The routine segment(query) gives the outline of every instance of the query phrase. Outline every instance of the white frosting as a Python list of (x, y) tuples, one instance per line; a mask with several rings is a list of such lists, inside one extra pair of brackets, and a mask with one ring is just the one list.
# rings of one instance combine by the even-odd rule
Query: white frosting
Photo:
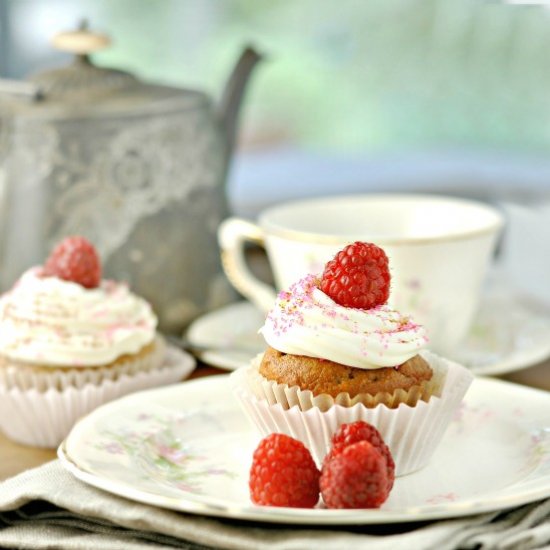
[(86, 289), (80, 285), (53, 277), (41, 277), (41, 268), (32, 268), (23, 274), (11, 290), (0, 297), (0, 353), (11, 359), (54, 366), (91, 366), (108, 364), (122, 355), (135, 353), (154, 340), (157, 319), (148, 303), (131, 292), (126, 285), (107, 280), (102, 281), (98, 288)]
[(427, 343), (426, 331), (420, 326), (413, 323), (410, 318), (384, 305), (367, 310), (344, 307), (337, 304), (327, 295), (318, 288), (318, 279), (310, 275), (291, 286), (289, 290), (279, 293), (275, 306), (268, 315), (264, 326), (260, 330), (268, 344), (281, 352), (330, 360), (348, 366), (365, 369), (375, 369), (400, 365), (417, 354)]

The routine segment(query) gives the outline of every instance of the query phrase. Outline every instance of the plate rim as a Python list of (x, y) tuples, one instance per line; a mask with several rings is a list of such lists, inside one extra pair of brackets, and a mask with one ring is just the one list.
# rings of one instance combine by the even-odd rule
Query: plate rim
[[(172, 497), (136, 488), (126, 483), (91, 472), (80, 466), (67, 452), (67, 441), (85, 421), (102, 409), (119, 406), (121, 401), (137, 401), (142, 394), (173, 390), (173, 385), (160, 388), (154, 388), (132, 394), (106, 404), (81, 419), (73, 428), (70, 433), (57, 449), (57, 455), (64, 468), (81, 481), (102, 490), (140, 503), (177, 511), (214, 517), (278, 524), (311, 525), (367, 525), (405, 523), (454, 518), (504, 510), (544, 499), (550, 496), (550, 473), (540, 477), (547, 482), (514, 494), (498, 494), (514, 487), (515, 483), (488, 495), (488, 500), (484, 500), (478, 496), (462, 501), (424, 506), (413, 506), (397, 511), (378, 509), (345, 510), (311, 509), (254, 506), (251, 502), (247, 507), (230, 502), (226, 505), (202, 502), (187, 498), (183, 491), (181, 497)], [(550, 399), (550, 392), (491, 378), (479, 377), (474, 382), (504, 387)], [(184, 384), (196, 386), (221, 382), (228, 375), (218, 375), (189, 381)]]

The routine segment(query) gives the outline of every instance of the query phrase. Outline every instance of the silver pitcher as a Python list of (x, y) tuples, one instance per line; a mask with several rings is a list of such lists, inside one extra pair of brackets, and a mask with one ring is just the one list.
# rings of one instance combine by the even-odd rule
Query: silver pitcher
[(52, 247), (64, 236), (80, 233), (94, 242), (103, 258), (105, 276), (127, 281), (131, 288), (151, 302), (160, 319), (161, 330), (181, 331), (196, 315), (229, 301), (230, 292), (221, 271), (216, 238), (217, 225), (228, 213), (224, 184), (233, 147), (240, 103), (251, 71), (261, 56), (249, 48), (244, 51), (228, 81), (219, 106), (202, 92), (143, 83), (124, 71), (96, 67), (88, 55), (110, 44), (106, 36), (82, 29), (55, 36), (53, 46), (76, 55), (71, 65), (37, 74), (22, 82), (0, 80), (0, 290), (6, 290), (28, 266), (41, 263)]

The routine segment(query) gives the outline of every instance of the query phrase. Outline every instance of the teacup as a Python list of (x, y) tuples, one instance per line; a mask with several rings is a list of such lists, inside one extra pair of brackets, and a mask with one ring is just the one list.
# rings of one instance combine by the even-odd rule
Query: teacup
[(374, 242), (384, 249), (389, 258), (392, 279), (389, 304), (396, 309), (411, 316), (428, 330), (431, 349), (440, 353), (452, 353), (468, 331), (477, 307), (482, 284), (503, 224), (503, 218), (497, 209), (482, 203), (463, 199), (421, 194), (370, 194), (366, 195), (329, 197), (296, 201), (272, 207), (261, 213), (257, 224), (238, 218), (226, 219), (220, 227), (218, 234), (225, 272), (236, 289), (263, 311), (268, 311), (273, 306), (276, 294), (275, 289), (256, 278), (246, 264), (245, 243), (251, 241), (265, 246), (277, 287), (282, 290), (307, 273), (322, 273), (324, 265), (339, 249), (354, 241)]

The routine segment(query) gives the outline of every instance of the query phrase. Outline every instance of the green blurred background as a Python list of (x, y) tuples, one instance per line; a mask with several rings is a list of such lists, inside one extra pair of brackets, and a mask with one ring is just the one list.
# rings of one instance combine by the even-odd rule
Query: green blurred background
[(272, 0), (1, 0), (1, 75), (20, 78), (29, 72), (65, 62), (66, 56), (53, 52), (47, 42), (56, 31), (74, 28), (81, 17), (88, 17), (92, 28), (109, 33), (115, 42), (110, 49), (93, 56), (98, 64), (125, 68), (146, 79), (205, 89), (218, 96), (230, 67), (244, 43), (252, 43), (270, 58), (257, 74), (249, 93), (241, 138), (241, 148), (267, 148), (283, 144), (325, 151), (360, 152), (388, 152), (410, 148), (472, 148), (479, 150), (545, 153), (550, 144), (550, 16), (544, 6), (521, 6), (477, 0)]

